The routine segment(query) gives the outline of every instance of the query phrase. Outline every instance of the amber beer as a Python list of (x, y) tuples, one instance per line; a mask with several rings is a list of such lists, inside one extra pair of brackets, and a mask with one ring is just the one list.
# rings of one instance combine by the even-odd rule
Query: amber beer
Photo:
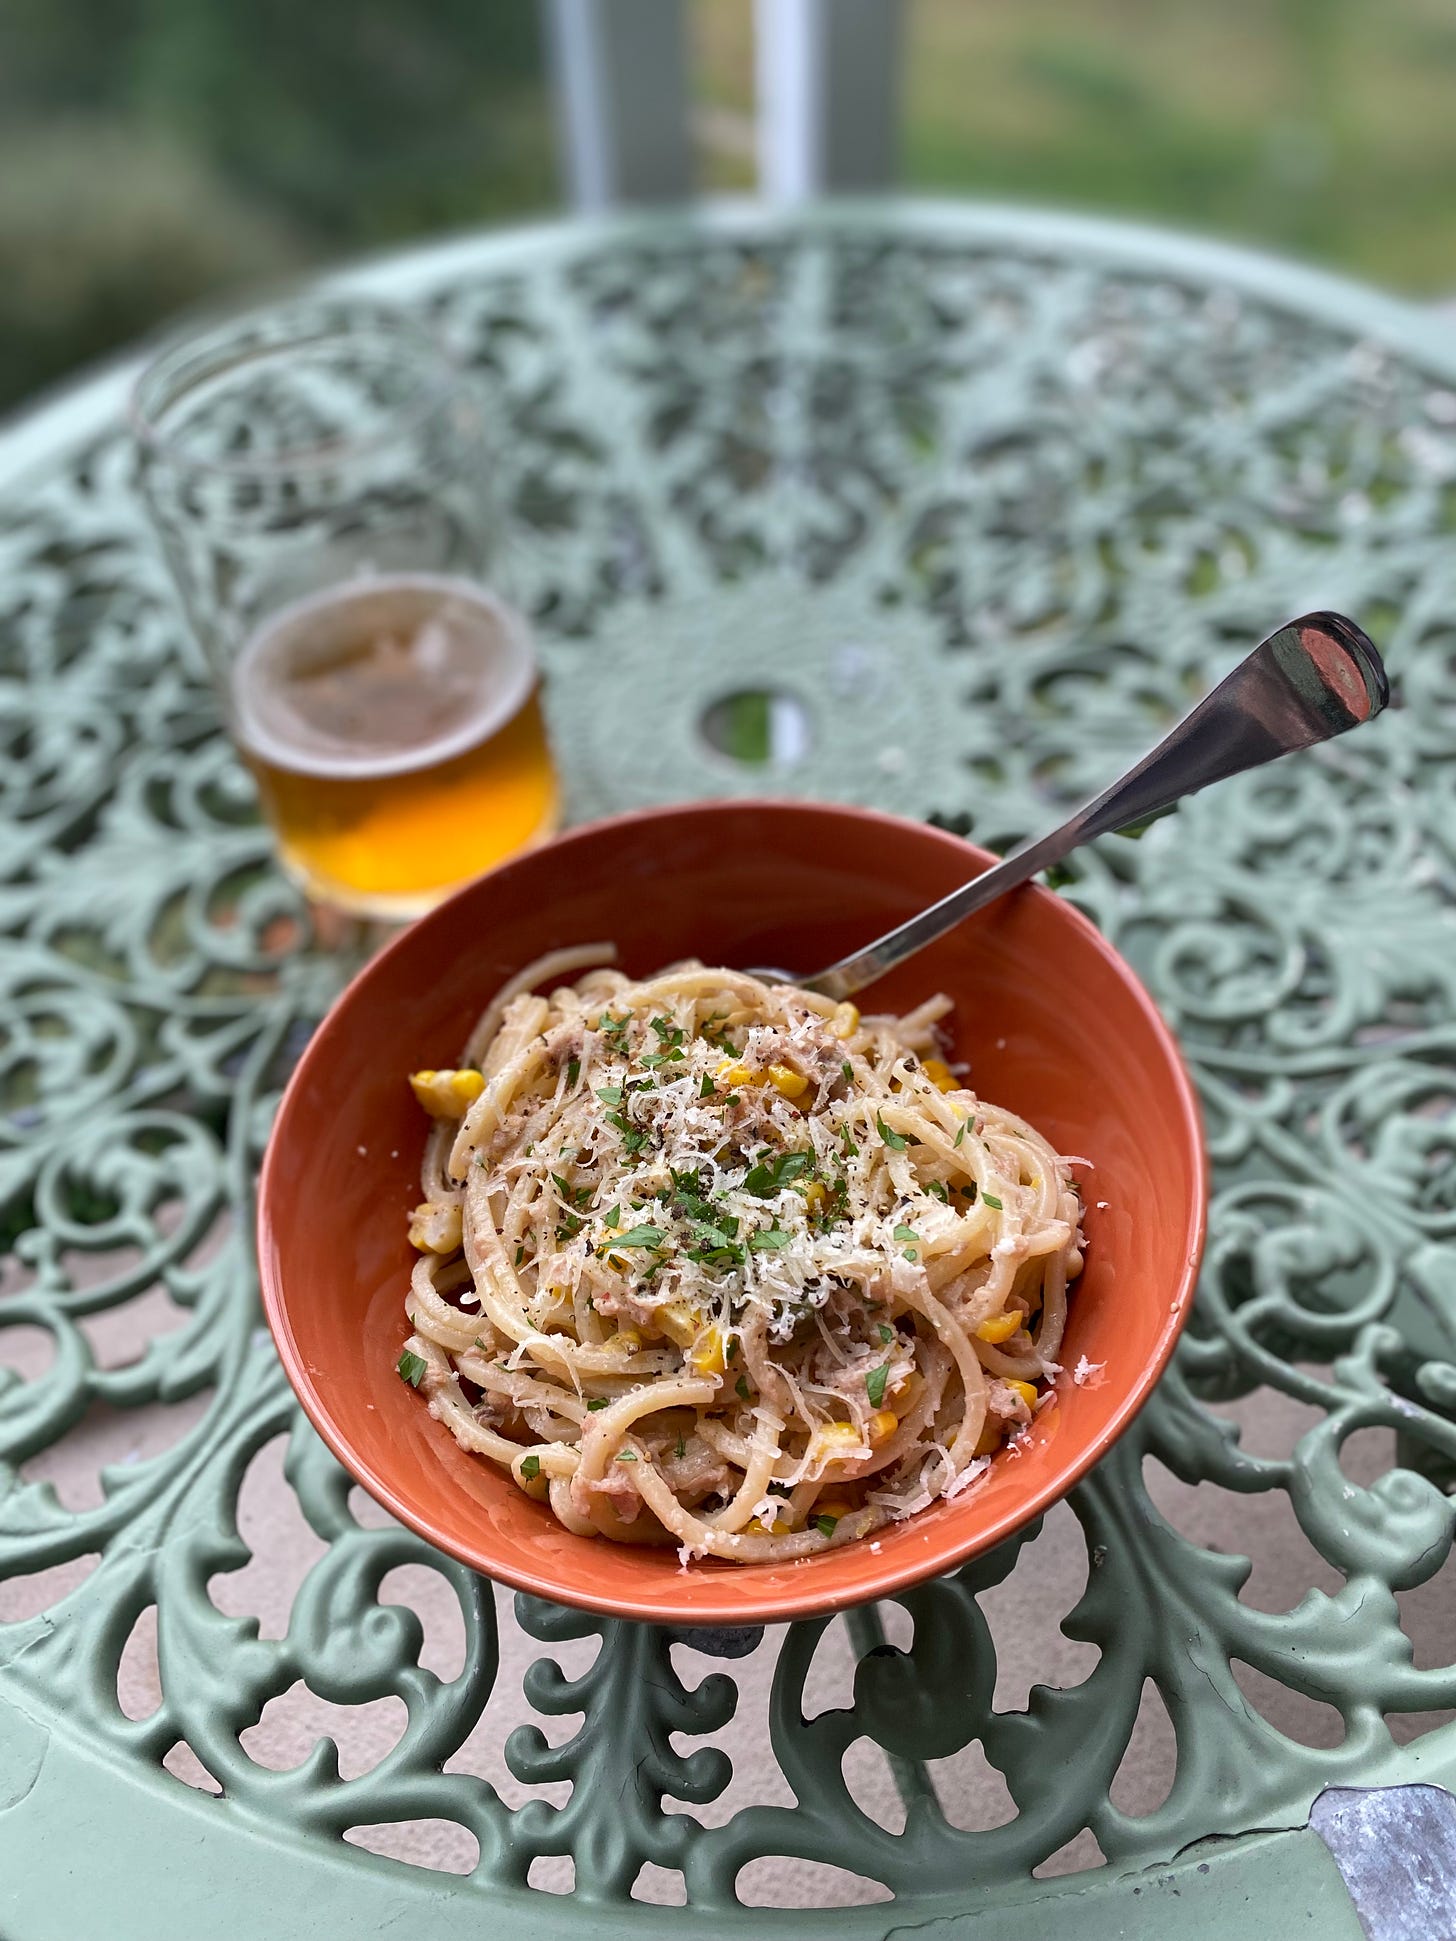
[(279, 611), (245, 645), (234, 668), (231, 696), (235, 735), (259, 785), (286, 866), (309, 895), (323, 903), (374, 918), (407, 918), (422, 913), (458, 884), (550, 834), (557, 823), (557, 784), (543, 724), (534, 654), (523, 619), (485, 589), (460, 579), (412, 573), (350, 582)]

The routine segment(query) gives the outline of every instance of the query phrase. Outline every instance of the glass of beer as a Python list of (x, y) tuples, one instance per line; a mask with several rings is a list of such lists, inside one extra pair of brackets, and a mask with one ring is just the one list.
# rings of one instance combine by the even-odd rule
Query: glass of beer
[(164, 351), (141, 376), (132, 399), (143, 492), (189, 621), (219, 689), (231, 733), (254, 775), (286, 869), (315, 904), (373, 919), (411, 919), (467, 879), (555, 830), (559, 795), (541, 711), (535, 652), (527, 624), (505, 597), (503, 552), (483, 398), (428, 330), (408, 316), (362, 299), (302, 299), (198, 333)]

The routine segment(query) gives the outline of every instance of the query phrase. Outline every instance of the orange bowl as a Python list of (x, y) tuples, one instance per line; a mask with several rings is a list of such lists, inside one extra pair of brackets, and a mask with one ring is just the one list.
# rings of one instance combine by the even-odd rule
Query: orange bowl
[[(902, 1590), (985, 1551), (1049, 1507), (1113, 1444), (1148, 1396), (1172, 1350), (1193, 1293), (1205, 1225), (1206, 1166), (1196, 1097), (1172, 1037), (1129, 967), (1071, 904), (1036, 886), (1001, 900), (886, 978), (866, 996), (867, 1007), (902, 1011), (941, 989), (956, 1000), (949, 1027), (978, 1093), (1030, 1119), (1061, 1152), (1085, 1156), (1087, 1266), (1072, 1291), (1057, 1404), (1040, 1414), (1022, 1453), (997, 1456), (984, 1483), (865, 1540), (787, 1564), (679, 1563), (676, 1552), (574, 1536), (492, 1464), (463, 1451), (394, 1370), (409, 1329), (403, 1311), (412, 1255), (405, 1235), (427, 1126), (404, 1081), (411, 1069), (451, 1065), (494, 989), (530, 959), (551, 948), (611, 937), (627, 974), (642, 977), (685, 955), (734, 966), (822, 966), (944, 895), (994, 860), (947, 832), (861, 809), (799, 802), (712, 802), (635, 814), (579, 828), (475, 881), (391, 942), (346, 989), (308, 1045), (283, 1098), (261, 1175), (258, 1222), (262, 1297), (284, 1366), (308, 1416), (341, 1463), (396, 1517), (460, 1561), (519, 1589), (612, 1615), (677, 1624), (742, 1624), (803, 1618)], [(1071, 1376), (1082, 1356), (1101, 1369), (1081, 1386)]]

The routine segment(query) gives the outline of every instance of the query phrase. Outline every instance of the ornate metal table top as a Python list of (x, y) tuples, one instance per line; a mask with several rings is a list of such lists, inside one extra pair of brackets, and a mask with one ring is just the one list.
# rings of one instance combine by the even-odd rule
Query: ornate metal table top
[[(1448, 1616), (1456, 1388), (1456, 344), (1440, 322), (1316, 275), (1146, 232), (1004, 211), (892, 204), (782, 219), (743, 209), (597, 229), (568, 225), (452, 245), (347, 278), (426, 310), (493, 391), (502, 489), (520, 532), (515, 581), (542, 631), (553, 726), (578, 815), (712, 790), (805, 790), (937, 817), (997, 848), (1100, 785), (1282, 616), (1327, 605), (1360, 615), (1387, 651), (1398, 702), (1370, 732), (1195, 800), (1136, 844), (1110, 840), (1078, 860), (1072, 894), (1140, 967), (1180, 1033), (1205, 1097), (1218, 1189), (1200, 1300), (1174, 1367), (1135, 1429), (1044, 1531), (882, 1611), (767, 1638), (727, 1671), (665, 1633), (508, 1600), (371, 1512), (299, 1418), (258, 1318), (249, 1253), (251, 1183), (281, 1078), (339, 977), (282, 881), (141, 527), (115, 372), (31, 415), (0, 441), (0, 1200), (10, 1257), (0, 1289), (0, 1921), (12, 1941), (73, 1935), (101, 1907), (107, 1935), (195, 1935), (228, 1895), (249, 1937), (393, 1933), (1016, 1936), (1273, 1932), (1312, 1913), (1334, 1937), (1362, 1932), (1331, 1849), (1381, 1930), (1347, 1832), (1370, 1805), (1327, 1790), (1456, 1783), (1456, 1627)], [(799, 704), (768, 768), (708, 749), (699, 726), (712, 702), (747, 689)], [(249, 1513), (251, 1481), (269, 1461), (302, 1558), (279, 1609), (246, 1601), (281, 1512)], [(364, 1771), (341, 1759), (341, 1719), (370, 1711), (393, 1720)], [(1389, 1796), (1379, 1850), (1401, 1860), (1414, 1802), (1441, 1825), (1441, 1794)], [(1279, 1577), (1279, 1596), (1210, 1538), (1210, 1501)], [(305, 1721), (291, 1762), (266, 1752), (265, 1713), (289, 1701)], [(90, 1486), (57, 1488), (68, 1446), (102, 1462)], [(644, 715), (673, 729), (650, 759), (633, 734)]]

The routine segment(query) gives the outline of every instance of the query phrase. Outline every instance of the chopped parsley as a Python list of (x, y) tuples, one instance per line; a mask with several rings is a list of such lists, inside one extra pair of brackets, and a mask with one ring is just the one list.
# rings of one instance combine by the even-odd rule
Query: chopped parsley
[(881, 1115), (876, 1113), (876, 1128), (884, 1144), (892, 1150), (906, 1150), (908, 1142), (904, 1137), (886, 1126)]
[(705, 1236), (701, 1245), (684, 1250), (686, 1258), (704, 1265), (716, 1268), (743, 1265), (745, 1258), (745, 1252), (743, 1247), (717, 1236), (710, 1238)]
[(735, 1391), (744, 1402), (748, 1402), (752, 1398), (746, 1376), (740, 1375), (735, 1385)]
[(1055, 863), (1045, 868), (1044, 877), (1047, 887), (1053, 890), (1060, 890), (1078, 880), (1077, 873), (1062, 863)]
[(842, 1125), (840, 1129), (840, 1137), (843, 1150), (846, 1157), (857, 1157), (859, 1149), (853, 1140), (848, 1125)]
[(517, 1268), (522, 1264), (525, 1253), (525, 1249), (524, 1244), (518, 1244), (515, 1253), (514, 1260), (514, 1264)]
[(794, 1151), (778, 1155), (769, 1161), (756, 1164), (747, 1171), (743, 1184), (746, 1191), (757, 1197), (772, 1197), (811, 1169), (814, 1155), (808, 1152)]
[(878, 1332), (881, 1343), (887, 1345), (895, 1339), (895, 1329), (884, 1323), (879, 1323)]
[(997, 1211), (1003, 1210), (1003, 1202), (997, 1197), (989, 1193), (983, 1193), (981, 1197), (984, 1204)]
[(960, 1147), (964, 1139), (966, 1128), (966, 1121), (963, 1120), (957, 1132), (955, 1139), (953, 1143), (956, 1148)]
[(580, 1059), (574, 1056), (569, 1061), (566, 1069), (568, 1089), (573, 1089), (578, 1085), (580, 1074)]
[(833, 1536), (839, 1519), (831, 1515), (825, 1513), (816, 1516), (814, 1520), (815, 1526), (819, 1533), (828, 1538)]
[(866, 1377), (866, 1390), (869, 1401), (872, 1407), (879, 1409), (883, 1404), (890, 1365), (886, 1362), (871, 1370)]
[(607, 1122), (621, 1133), (625, 1150), (629, 1155), (637, 1152), (646, 1141), (648, 1134), (635, 1126), (619, 1111), (607, 1114)]
[(685, 1456), (686, 1452), (686, 1447), (684, 1437), (679, 1433), (675, 1448), (675, 1455), (678, 1460), (682, 1460)]
[(618, 1452), (615, 1458), (618, 1463), (636, 1462), (638, 1459), (635, 1451), (630, 1449), (623, 1449)]
[(607, 1038), (619, 1055), (627, 1055), (627, 1033), (631, 1020), (631, 1013), (619, 1019), (613, 1018), (609, 1012), (604, 1012), (599, 1019), (596, 1028)]
[(659, 1248), (667, 1237), (665, 1230), (651, 1225), (642, 1225), (630, 1229), (625, 1233), (614, 1236), (611, 1244), (613, 1248), (626, 1247), (638, 1247)]
[(623, 1096), (623, 1092), (621, 1086), (609, 1086), (596, 1089), (595, 1095), (605, 1103), (615, 1106), (620, 1104)]
[(541, 1465), (539, 1455), (532, 1453), (523, 1458), (520, 1464), (520, 1476), (526, 1480), (534, 1480), (539, 1476)]
[(901, 1224), (896, 1226), (894, 1230), (894, 1238), (903, 1241), (907, 1241), (918, 1244), (920, 1237), (914, 1229), (906, 1225)]
[(854, 1077), (853, 1067), (850, 1061), (846, 1060), (842, 1062), (841, 1070), (846, 1084), (852, 1084)]
[(406, 1349), (401, 1355), (397, 1364), (397, 1373), (411, 1386), (417, 1388), (428, 1365), (425, 1359)]
[(596, 1412), (605, 1409), (608, 1405), (607, 1398), (596, 1397), (588, 1400), (587, 1405), (588, 1412)]
[(705, 1099), (714, 1095), (716, 1089), (712, 1077), (705, 1074), (701, 1081), (698, 1095), (699, 1099)]
[(768, 1228), (754, 1233), (750, 1236), (749, 1243), (750, 1248), (755, 1251), (778, 1250), (788, 1247), (791, 1243), (791, 1235), (782, 1229)]
[(945, 1183), (937, 1179), (933, 1179), (927, 1183), (927, 1192), (943, 1203), (948, 1203), (948, 1193)]

